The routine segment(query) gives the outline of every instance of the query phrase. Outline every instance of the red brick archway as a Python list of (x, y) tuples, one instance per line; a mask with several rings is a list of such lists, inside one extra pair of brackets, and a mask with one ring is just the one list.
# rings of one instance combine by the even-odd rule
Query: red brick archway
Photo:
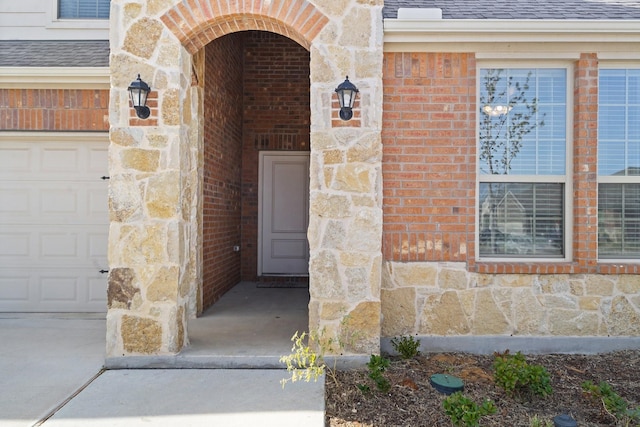
[(308, 50), (312, 41), (330, 20), (308, 1), (290, 0), (281, 1), (267, 0), (222, 0), (218, 2), (211, 2), (207, 0), (183, 0), (168, 11), (160, 18), (167, 28), (175, 34), (181, 43), (192, 55), (212, 40), (230, 33), (248, 30), (260, 30), (280, 34), (297, 42)]

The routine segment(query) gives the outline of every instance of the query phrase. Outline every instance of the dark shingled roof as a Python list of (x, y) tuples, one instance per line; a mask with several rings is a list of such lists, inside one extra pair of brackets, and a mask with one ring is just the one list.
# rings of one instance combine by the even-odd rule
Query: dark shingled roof
[(383, 18), (396, 19), (398, 8), (442, 8), (442, 19), (484, 19), (541, 20), (545, 19), (566, 20), (629, 20), (640, 19), (640, 1), (636, 0), (384, 0)]
[(0, 40), (0, 67), (109, 67), (109, 40), (87, 41), (83, 40), (73, 41), (7, 40)]

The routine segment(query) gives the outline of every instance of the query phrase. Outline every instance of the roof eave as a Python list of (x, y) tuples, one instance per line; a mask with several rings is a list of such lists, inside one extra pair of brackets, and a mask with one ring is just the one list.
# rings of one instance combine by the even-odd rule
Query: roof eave
[(467, 43), (480, 42), (554, 42), (558, 43), (569, 42), (640, 42), (640, 20), (483, 20), (461, 19), (425, 20), (412, 20), (384, 19), (384, 43), (444, 42), (463, 42)]

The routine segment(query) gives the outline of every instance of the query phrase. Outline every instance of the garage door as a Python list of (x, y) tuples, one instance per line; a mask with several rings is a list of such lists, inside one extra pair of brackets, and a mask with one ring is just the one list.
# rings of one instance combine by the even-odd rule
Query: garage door
[(106, 312), (108, 208), (107, 194), (109, 181), (100, 178), (108, 174), (108, 136), (104, 134), (86, 135), (71, 134), (59, 135), (46, 134), (26, 136), (0, 134), (0, 312)]

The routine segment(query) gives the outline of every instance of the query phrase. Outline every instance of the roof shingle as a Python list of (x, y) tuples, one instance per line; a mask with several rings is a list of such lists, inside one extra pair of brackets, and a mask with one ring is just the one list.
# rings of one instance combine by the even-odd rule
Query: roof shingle
[(546, 19), (563, 20), (633, 20), (640, 19), (640, 1), (636, 0), (384, 0), (383, 18), (396, 19), (398, 8), (442, 8), (442, 19), (473, 19), (542, 20)]
[(0, 67), (109, 67), (109, 40), (88, 41), (86, 40), (72, 41), (13, 40), (0, 40)]

